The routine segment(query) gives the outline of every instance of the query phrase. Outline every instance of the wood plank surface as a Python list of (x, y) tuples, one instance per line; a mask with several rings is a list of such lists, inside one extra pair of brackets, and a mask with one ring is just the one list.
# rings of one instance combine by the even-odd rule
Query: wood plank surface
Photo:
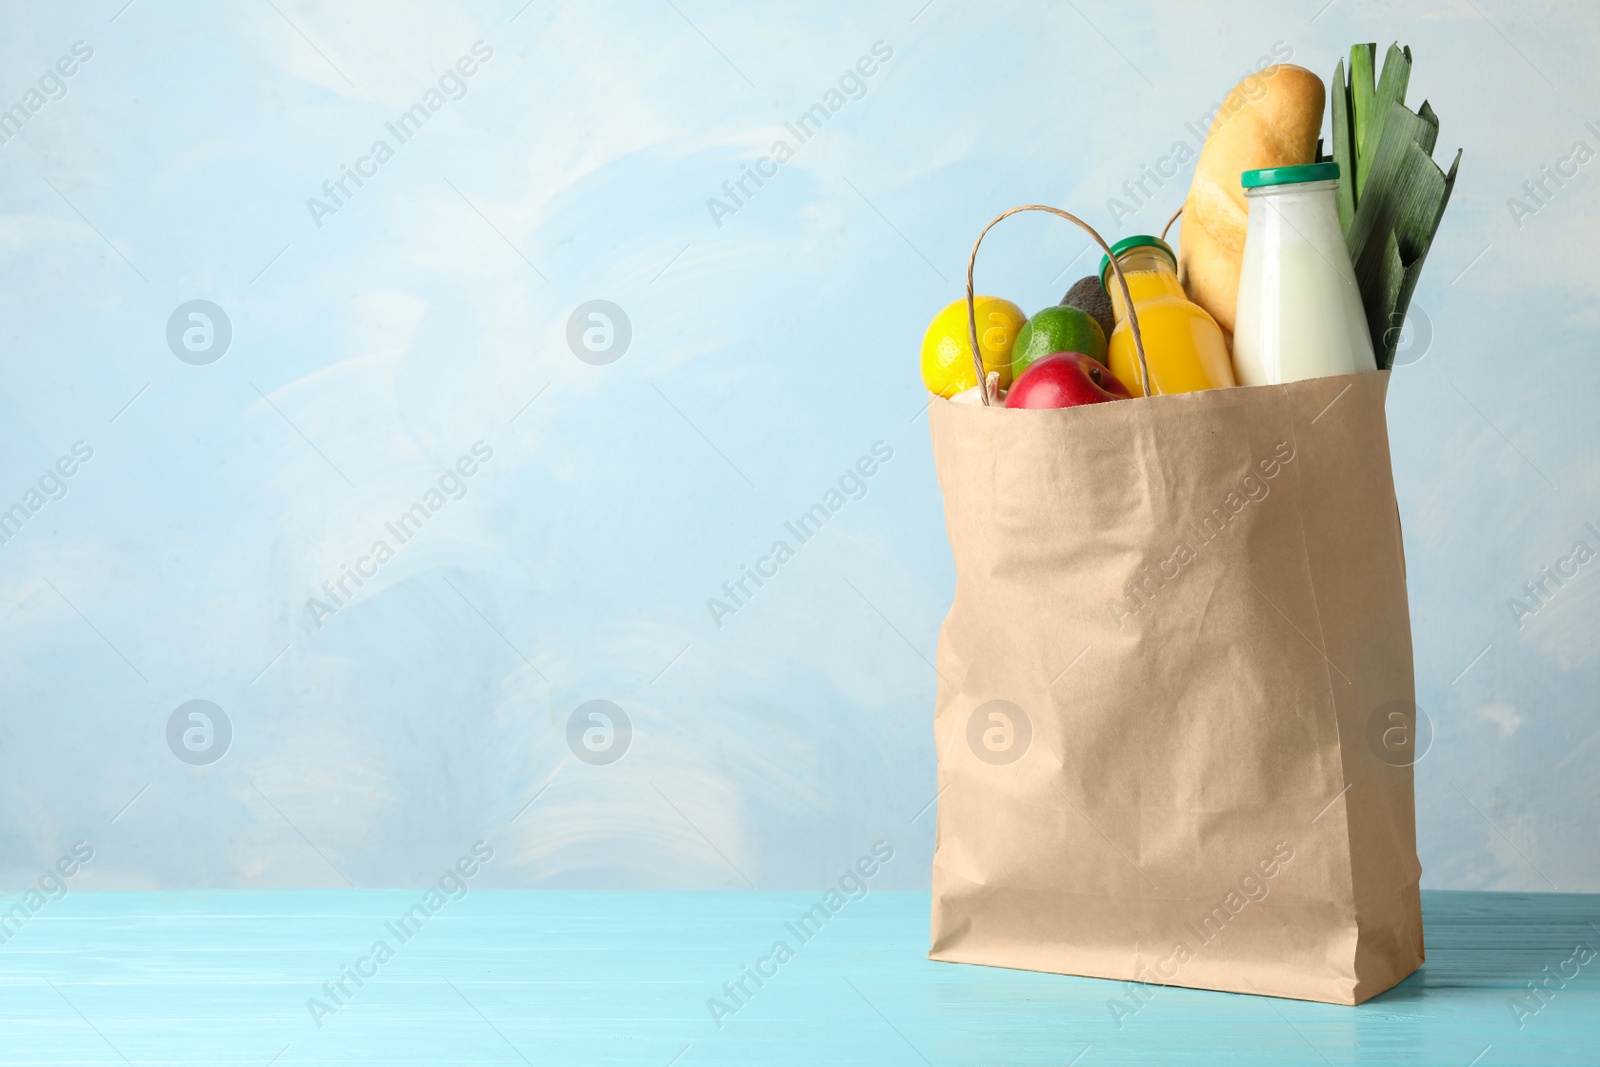
[[(816, 931), (792, 925), (822, 894), (805, 892), (659, 892), (473, 891), (459, 900), (427, 899), (422, 890), (75, 892), (10, 925), (0, 952), (0, 1065), (609, 1064), (692, 1067), (702, 1064), (1040, 1065), (1173, 1064), (1576, 1065), (1600, 1062), (1600, 895), (1424, 892), (1428, 963), (1394, 991), (1354, 1008), (928, 962), (928, 898), (926, 893), (875, 892), (848, 904)], [(394, 924), (419, 904), (404, 932)]]

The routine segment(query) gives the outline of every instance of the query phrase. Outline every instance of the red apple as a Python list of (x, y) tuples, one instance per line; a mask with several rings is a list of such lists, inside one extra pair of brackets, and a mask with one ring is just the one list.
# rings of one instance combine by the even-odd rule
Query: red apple
[(1011, 386), (1005, 401), (1006, 408), (1044, 409), (1068, 407), (1130, 398), (1130, 392), (1105, 366), (1088, 355), (1076, 352), (1060, 352), (1036, 359)]

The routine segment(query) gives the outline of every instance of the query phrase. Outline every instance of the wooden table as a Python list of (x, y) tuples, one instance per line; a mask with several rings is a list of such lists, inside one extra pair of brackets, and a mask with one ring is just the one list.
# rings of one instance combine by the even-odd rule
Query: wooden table
[[(0, 949), (0, 1064), (626, 1064), (879, 1065), (1343, 1064), (1568, 1065), (1600, 1063), (1600, 896), (1425, 892), (1428, 965), (1393, 991), (1356, 1008), (1158, 987), (1141, 987), (1142, 1008), (1117, 1020), (1110, 1002), (1128, 991), (1117, 983), (926, 961), (929, 895), (878, 891), (850, 904), (805, 942), (787, 924), (821, 896), (806, 892), (582, 892), (473, 890), (461, 899), (426, 900), (421, 890), (72, 893), (13, 925)], [(758, 966), (772, 975), (734, 999), (725, 987)], [(1537, 996), (1527, 987), (1552, 975), (1548, 991)], [(780, 940), (792, 954), (781, 962), (771, 951)], [(404, 929), (397, 919), (420, 904)]]

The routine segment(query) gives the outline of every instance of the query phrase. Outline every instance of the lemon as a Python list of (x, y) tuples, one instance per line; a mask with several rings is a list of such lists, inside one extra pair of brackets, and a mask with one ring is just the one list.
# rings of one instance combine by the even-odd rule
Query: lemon
[[(947, 399), (978, 384), (971, 352), (966, 300), (962, 299), (949, 304), (933, 318), (924, 336), (921, 352), (921, 373), (926, 389)], [(976, 319), (980, 350), (986, 371), (999, 372), (1001, 389), (1008, 388), (1011, 381), (1011, 357), (1016, 338), (1027, 318), (1016, 304), (1000, 298), (979, 295), (975, 300)]]

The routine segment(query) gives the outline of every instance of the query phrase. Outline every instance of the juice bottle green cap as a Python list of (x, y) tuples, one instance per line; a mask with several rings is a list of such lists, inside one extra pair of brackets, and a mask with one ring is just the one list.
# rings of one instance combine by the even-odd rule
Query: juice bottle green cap
[[(1163, 240), (1153, 235), (1132, 235), (1117, 242), (1111, 246), (1111, 255), (1118, 257), (1132, 249), (1142, 247), (1154, 247), (1164, 252), (1176, 268), (1177, 258), (1171, 247)], [(1110, 266), (1110, 257), (1103, 255), (1099, 273), (1102, 286), (1110, 294), (1107, 277)]]

